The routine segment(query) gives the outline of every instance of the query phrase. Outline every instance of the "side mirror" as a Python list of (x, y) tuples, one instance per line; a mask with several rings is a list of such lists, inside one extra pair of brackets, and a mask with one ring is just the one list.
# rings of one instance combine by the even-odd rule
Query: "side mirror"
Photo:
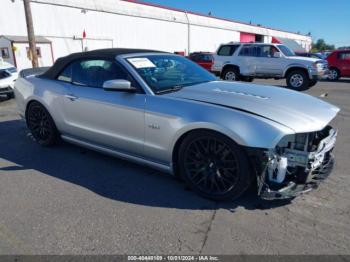
[(279, 52), (275, 52), (273, 57), (276, 58), (281, 58), (282, 56), (283, 55)]
[(136, 90), (135, 88), (131, 86), (131, 82), (123, 79), (117, 79), (113, 80), (109, 80), (104, 82), (103, 84), (103, 88), (108, 91), (118, 91), (131, 92), (135, 92)]

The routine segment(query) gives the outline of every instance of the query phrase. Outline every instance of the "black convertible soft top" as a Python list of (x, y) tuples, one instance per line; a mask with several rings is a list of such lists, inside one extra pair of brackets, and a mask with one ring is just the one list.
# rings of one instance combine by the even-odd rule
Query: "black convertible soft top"
[(153, 50), (141, 49), (114, 48), (108, 49), (102, 49), (85, 52), (74, 53), (64, 57), (57, 59), (53, 66), (48, 70), (44, 74), (40, 75), (41, 78), (56, 79), (57, 77), (67, 65), (76, 60), (85, 59), (114, 59), (116, 56), (125, 54), (146, 53), (150, 52), (163, 53), (167, 53), (165, 52), (157, 51)]

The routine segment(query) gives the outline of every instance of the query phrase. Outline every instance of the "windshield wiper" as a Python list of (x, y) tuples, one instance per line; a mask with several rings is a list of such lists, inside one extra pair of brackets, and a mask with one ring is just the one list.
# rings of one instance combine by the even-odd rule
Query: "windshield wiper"
[(199, 85), (199, 84), (211, 82), (211, 80), (204, 80), (206, 81), (202, 81), (190, 83), (182, 85), (183, 87), (188, 86), (190, 86)]
[(170, 88), (162, 90), (160, 90), (156, 91), (156, 94), (162, 94), (166, 93), (175, 92), (181, 90), (183, 87), (183, 85), (177, 85), (175, 86), (174, 86)]
[(207, 81), (202, 81), (190, 83), (186, 83), (181, 85), (177, 85), (167, 89), (156, 91), (156, 94), (162, 94), (166, 93), (175, 92), (180, 90), (184, 87), (196, 85), (204, 83), (210, 82), (210, 80), (205, 80)]

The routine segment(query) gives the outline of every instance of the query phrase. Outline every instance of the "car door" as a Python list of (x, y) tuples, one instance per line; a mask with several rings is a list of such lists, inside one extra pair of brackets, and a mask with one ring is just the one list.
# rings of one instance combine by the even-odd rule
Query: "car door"
[(339, 64), (339, 68), (341, 71), (341, 75), (344, 76), (350, 76), (350, 51), (348, 52), (343, 52), (339, 53), (339, 58), (338, 62)]
[(256, 71), (257, 75), (268, 76), (279, 76), (283, 74), (283, 69), (284, 67), (283, 62), (283, 58), (274, 55), (280, 51), (275, 47), (271, 45), (258, 45), (257, 47), (256, 58)]
[[(94, 59), (90, 60), (83, 60), (74, 62), (65, 69), (58, 77), (58, 81), (64, 81), (68, 83), (63, 105), (63, 116), (66, 133), (70, 136), (77, 139), (112, 149), (116, 150), (120, 152), (139, 156), (143, 154), (144, 131), (144, 117), (145, 95), (128, 73), (119, 65), (114, 61), (110, 61), (102, 59)], [(131, 81), (132, 85), (139, 90), (134, 93), (119, 91), (107, 91), (102, 88), (104, 82), (112, 79), (125, 79)]]
[(235, 57), (235, 61), (238, 66), (239, 66), (241, 74), (247, 76), (255, 76), (256, 74), (257, 60), (256, 53), (256, 49), (255, 45), (251, 44), (246, 44), (244, 45), (243, 45), (239, 52), (239, 54)]

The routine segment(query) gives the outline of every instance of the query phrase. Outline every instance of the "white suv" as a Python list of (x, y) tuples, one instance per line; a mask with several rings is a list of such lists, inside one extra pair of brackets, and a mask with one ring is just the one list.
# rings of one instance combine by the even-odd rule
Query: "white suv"
[(13, 92), (14, 84), (16, 80), (18, 77), (18, 73), (17, 69), (13, 65), (3, 61), (2, 60), (1, 56), (0, 59), (0, 95), (7, 95), (8, 99), (13, 97)]
[(212, 71), (223, 79), (230, 81), (251, 81), (255, 78), (273, 78), (277, 79), (286, 78), (287, 84), (290, 87), (297, 90), (304, 90), (316, 84), (319, 79), (325, 76), (328, 72), (328, 66), (327, 61), (319, 59), (296, 56), (294, 52), (284, 45), (278, 44), (252, 43), (228, 43), (220, 46), (214, 56), (214, 63), (212, 67)]

